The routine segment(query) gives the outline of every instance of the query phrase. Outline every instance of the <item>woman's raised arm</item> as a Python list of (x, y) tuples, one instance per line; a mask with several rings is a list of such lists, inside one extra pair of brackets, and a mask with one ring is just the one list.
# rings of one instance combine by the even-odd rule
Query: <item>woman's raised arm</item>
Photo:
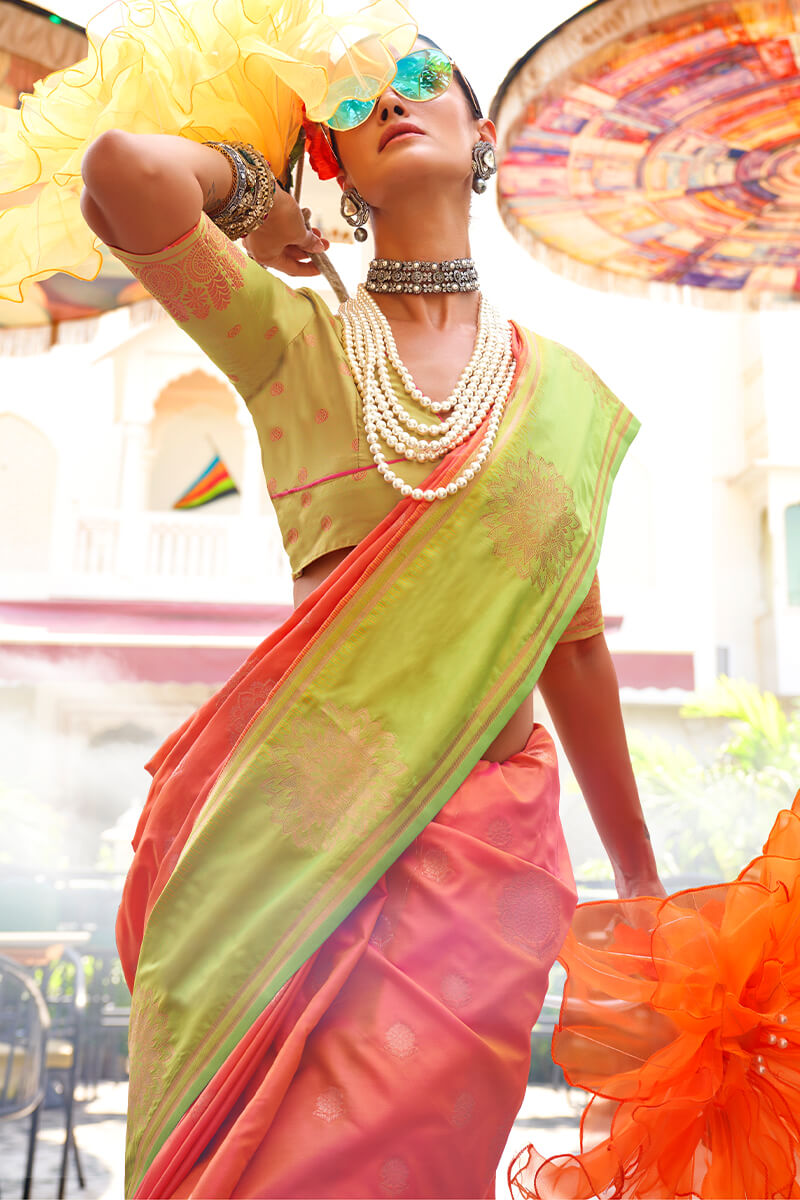
[[(225, 200), (232, 183), (231, 167), (226, 157), (210, 146), (181, 137), (163, 134), (133, 134), (113, 129), (101, 134), (90, 146), (81, 164), (84, 186), (81, 203), (84, 218), (103, 243), (132, 253), (151, 254), (173, 243), (196, 225), (203, 211), (212, 212)], [(257, 233), (259, 240), (259, 261), (293, 275), (316, 275), (319, 269), (305, 261), (309, 253), (324, 250), (327, 244), (315, 231), (307, 229), (301, 210), (292, 197), (279, 188), (269, 218)]]

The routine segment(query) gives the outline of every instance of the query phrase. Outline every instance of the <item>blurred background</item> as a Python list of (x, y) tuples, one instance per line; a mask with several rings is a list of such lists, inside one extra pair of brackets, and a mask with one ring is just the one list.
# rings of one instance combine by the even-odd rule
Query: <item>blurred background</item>
[[(693, 80), (687, 46), (655, 18), (690, 6), (657, 3), (643, 41), (631, 51), (624, 6), (611, 0), (591, 8), (588, 21), (538, 45), (581, 7), (566, 0), (532, 4), (421, 0), (414, 11), (422, 30), (452, 54), (500, 125), (501, 174), (473, 205), (472, 247), (485, 293), (518, 322), (579, 352), (643, 422), (614, 492), (599, 571), (609, 646), (617, 669), (629, 742), (661, 872), (669, 889), (730, 878), (758, 853), (779, 808), (788, 805), (800, 780), (800, 443), (796, 299), (800, 265), (800, 172), (792, 152), (800, 137), (800, 11), (789, 4), (764, 6), (785, 25), (720, 39), (710, 79)], [(90, 974), (96, 959), (97, 1010), (124, 1008), (127, 994), (114, 968), (112, 923), (148, 781), (143, 765), (165, 737), (214, 691), (289, 613), (291, 582), (249, 414), (225, 378), (111, 258), (93, 285), (55, 276), (22, 305), (0, 304), (0, 930), (77, 932)], [(12, 109), (35, 79), (82, 56), (90, 3), (62, 0), (49, 9), (0, 0), (0, 104)], [(563, 817), (582, 900), (613, 894), (611, 871), (565, 762)], [(305, 201), (334, 242), (330, 256), (351, 291), (363, 276), (372, 250), (345, 239), (335, 182), (322, 185), (306, 172)], [(694, 51), (706, 53), (723, 8), (735, 25), (742, 5), (695, 5)], [(692, 87), (715, 112), (715, 133), (687, 148), (681, 117), (697, 112)], [(738, 104), (754, 91), (762, 98), (751, 143), (737, 138)], [(599, 82), (614, 69), (600, 51), (617, 46), (617, 109), (598, 101)], [(704, 224), (715, 211), (731, 244), (704, 275), (713, 237)], [(664, 87), (646, 92), (642, 65), (652, 52), (663, 56)], [(117, 1031), (108, 1037), (108, 1073), (124, 1073), (124, 1044)], [(742, 266), (748, 246), (756, 245), (757, 266)]]

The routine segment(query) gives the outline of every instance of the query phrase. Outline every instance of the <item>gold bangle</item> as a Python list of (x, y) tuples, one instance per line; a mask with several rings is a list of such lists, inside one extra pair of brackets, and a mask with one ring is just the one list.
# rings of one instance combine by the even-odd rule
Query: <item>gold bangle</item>
[(235, 142), (214, 144), (216, 148), (230, 157), (237, 171), (237, 180), (233, 191), (222, 207), (209, 216), (231, 240), (237, 240), (246, 236), (261, 224), (267, 217), (274, 203), (276, 188), (276, 179), (265, 157), (250, 144)]

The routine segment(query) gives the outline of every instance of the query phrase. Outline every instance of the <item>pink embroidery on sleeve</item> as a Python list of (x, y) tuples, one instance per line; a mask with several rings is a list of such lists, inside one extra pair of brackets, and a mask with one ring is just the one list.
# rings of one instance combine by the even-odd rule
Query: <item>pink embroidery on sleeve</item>
[(140, 281), (176, 321), (185, 322), (192, 316), (198, 319), (206, 319), (212, 309), (223, 311), (230, 305), (233, 294), (244, 285), (244, 256), (214, 226), (208, 226), (202, 240), (197, 241), (173, 263), (142, 264), (138, 270)]
[(285, 385), (280, 381), (276, 381), (272, 383), (270, 388), (270, 392), (272, 396), (277, 396), (282, 394), (285, 389)]
[(273, 441), (278, 441), (282, 439), (283, 435), (283, 430), (279, 427), (275, 426), (270, 431), (270, 436)]
[(329, 415), (327, 409), (321, 408), (316, 412), (315, 417), (315, 421), (320, 424), (324, 423), (328, 418)]

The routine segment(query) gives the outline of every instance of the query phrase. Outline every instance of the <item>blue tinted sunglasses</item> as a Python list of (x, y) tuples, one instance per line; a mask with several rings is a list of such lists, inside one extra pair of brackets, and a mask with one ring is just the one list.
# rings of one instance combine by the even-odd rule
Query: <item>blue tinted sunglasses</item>
[[(449, 87), (453, 77), (454, 65), (451, 59), (439, 49), (425, 49), (413, 52), (397, 61), (395, 76), (391, 83), (392, 90), (405, 99), (416, 102), (424, 102), (442, 95)], [(339, 104), (325, 124), (335, 131), (349, 131), (364, 123), (372, 113), (377, 103), (377, 97), (369, 100), (348, 99)]]

